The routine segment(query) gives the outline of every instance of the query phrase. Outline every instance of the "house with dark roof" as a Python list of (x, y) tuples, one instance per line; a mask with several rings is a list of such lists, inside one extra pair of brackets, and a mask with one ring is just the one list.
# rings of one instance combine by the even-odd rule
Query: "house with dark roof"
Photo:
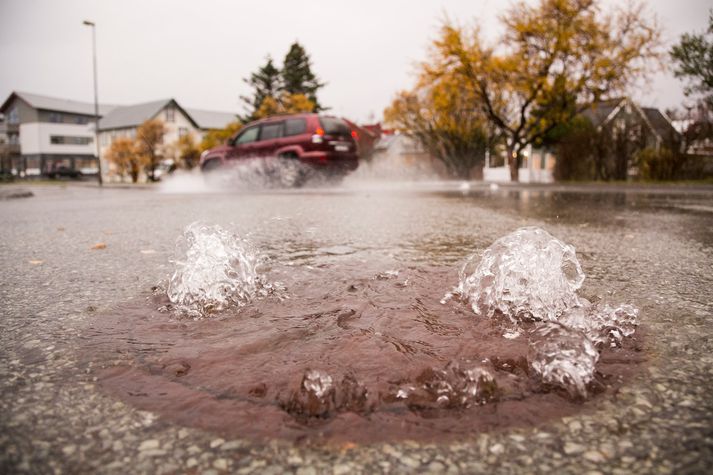
[[(680, 136), (667, 116), (655, 108), (640, 107), (629, 98), (623, 97), (594, 103), (580, 114), (592, 127), (596, 140), (584, 149), (577, 149), (577, 155), (583, 160), (591, 158), (597, 171), (591, 178), (612, 179), (624, 179), (638, 175), (638, 169), (634, 159), (637, 153), (645, 149), (652, 149), (658, 151), (663, 147), (675, 147), (680, 140)], [(522, 163), (519, 173), (521, 182), (553, 182), (558, 166), (561, 138), (560, 141), (542, 147), (528, 146), (523, 152)], [(509, 169), (503, 156), (486, 158), (485, 179), (489, 181), (510, 181)]]
[(658, 149), (665, 144), (677, 138), (679, 134), (668, 117), (656, 108), (641, 107), (626, 97), (596, 103), (582, 113), (591, 123), (595, 127), (600, 131), (606, 128), (611, 127), (618, 130), (622, 130), (628, 126), (633, 127), (639, 135), (637, 139), (642, 141), (641, 146)]
[(624, 97), (596, 103), (582, 113), (583, 117), (589, 120), (595, 131), (593, 150), (589, 151), (594, 166), (595, 178), (624, 180), (638, 176), (640, 172), (637, 157), (640, 152), (648, 149), (659, 153), (664, 147), (676, 153), (680, 152), (681, 138), (670, 119), (663, 113), (655, 108), (639, 106), (629, 98)]

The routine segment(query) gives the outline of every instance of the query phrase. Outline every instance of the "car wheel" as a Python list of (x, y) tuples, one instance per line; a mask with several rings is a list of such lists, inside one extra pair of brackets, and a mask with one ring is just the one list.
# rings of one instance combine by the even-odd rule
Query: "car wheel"
[(202, 172), (206, 173), (216, 171), (219, 167), (220, 169), (221, 164), (219, 159), (212, 159), (205, 162), (202, 167)]
[(304, 185), (307, 179), (307, 175), (302, 164), (299, 160), (297, 155), (293, 152), (290, 152), (281, 154), (277, 157), (282, 161), (279, 173), (280, 184), (285, 187), (291, 187), (298, 188)]

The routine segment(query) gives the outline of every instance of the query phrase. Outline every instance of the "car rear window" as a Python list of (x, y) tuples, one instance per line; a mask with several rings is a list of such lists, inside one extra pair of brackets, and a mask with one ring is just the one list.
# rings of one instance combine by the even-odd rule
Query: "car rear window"
[(302, 134), (306, 132), (306, 123), (305, 119), (299, 118), (294, 119), (289, 119), (285, 121), (285, 129), (284, 136), (290, 136)]
[(269, 140), (281, 137), (282, 135), (282, 130), (283, 122), (278, 122), (276, 123), (266, 124), (262, 125), (262, 128), (260, 136), (260, 140)]
[(335, 118), (329, 117), (320, 117), (319, 120), (326, 134), (331, 135), (350, 135), (351, 131), (350, 128), (343, 120)]

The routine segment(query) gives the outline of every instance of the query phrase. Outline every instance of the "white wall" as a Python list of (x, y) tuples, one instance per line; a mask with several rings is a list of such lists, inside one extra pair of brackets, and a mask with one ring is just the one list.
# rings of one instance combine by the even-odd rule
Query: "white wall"
[[(20, 123), (19, 131), (21, 152), (23, 155), (38, 154), (61, 154), (94, 155), (95, 151), (93, 124), (36, 123)], [(50, 137), (54, 135), (64, 136), (87, 137), (93, 141), (85, 145), (69, 144), (51, 144)]]
[[(192, 123), (178, 108), (174, 108), (175, 112), (173, 121), (169, 123), (167, 109), (165, 107), (154, 117), (146, 119), (157, 119), (162, 121), (166, 130), (161, 147), (161, 153), (165, 159), (177, 159), (178, 155), (177, 142), (179, 138), (179, 133), (181, 128), (185, 128), (188, 134), (191, 135), (196, 143), (200, 142), (203, 135), (203, 131), (195, 127)], [(119, 137), (128, 137), (134, 139), (136, 135), (136, 127), (105, 131), (100, 131), (99, 144), (100, 142), (100, 155), (102, 158), (102, 168), (103, 174), (109, 181), (113, 180), (117, 181), (122, 179), (115, 174), (114, 167), (106, 160), (106, 156), (113, 141)]]
[(167, 112), (165, 108), (158, 114), (158, 118), (163, 121), (166, 129), (163, 142), (163, 153), (165, 158), (178, 159), (178, 152), (176, 145), (179, 138), (179, 129), (185, 128), (188, 134), (193, 137), (194, 142), (199, 143), (202, 137), (202, 131), (196, 128), (184, 114), (176, 107), (173, 122), (168, 122)]
[[(554, 180), (551, 170), (520, 168), (518, 173), (519, 183), (552, 183)], [(483, 168), (483, 177), (484, 181), (505, 183), (510, 182), (510, 172), (509, 167), (506, 166), (502, 167)]]

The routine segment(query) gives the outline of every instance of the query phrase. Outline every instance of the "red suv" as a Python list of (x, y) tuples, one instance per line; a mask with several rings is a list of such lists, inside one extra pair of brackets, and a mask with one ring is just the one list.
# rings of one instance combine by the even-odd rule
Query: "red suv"
[(308, 113), (270, 117), (247, 124), (224, 144), (206, 151), (201, 155), (200, 166), (205, 173), (240, 159), (259, 157), (276, 157), (297, 159), (318, 169), (334, 173), (344, 174), (357, 168), (358, 164), (357, 144), (355, 140), (357, 135), (344, 120), (334, 117)]

